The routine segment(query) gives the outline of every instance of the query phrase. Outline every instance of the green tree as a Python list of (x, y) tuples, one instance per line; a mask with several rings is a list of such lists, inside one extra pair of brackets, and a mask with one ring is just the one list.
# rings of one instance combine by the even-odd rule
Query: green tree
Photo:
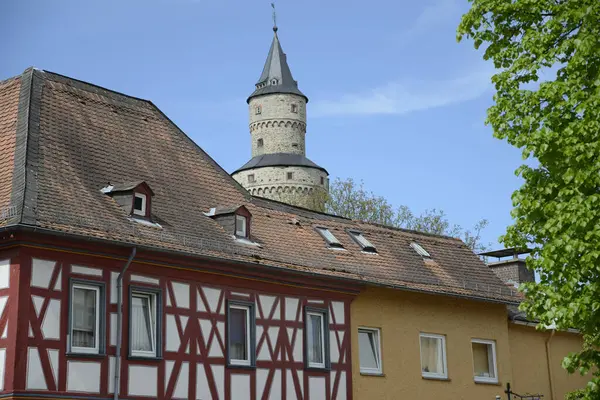
[(487, 250), (488, 247), (481, 242), (481, 232), (488, 224), (488, 220), (481, 220), (470, 230), (465, 230), (460, 226), (449, 222), (444, 212), (436, 209), (425, 210), (422, 214), (416, 215), (406, 206), (395, 208), (383, 197), (374, 194), (364, 189), (362, 181), (359, 185), (352, 179), (343, 180), (338, 178), (330, 185), (329, 194), (326, 204), (326, 211), (333, 214), (353, 219), (430, 233), (462, 238), (468, 246), (476, 252)]
[[(569, 371), (592, 372), (591, 381), (580, 395), (583, 399), (600, 399), (600, 241), (600, 0), (471, 0), (471, 8), (463, 17), (458, 29), (458, 41), (465, 37), (472, 39), (476, 48), (483, 47), (485, 60), (492, 60), (498, 72), (492, 78), (495, 87), (494, 105), (489, 108), (487, 119), (497, 137), (520, 149), (527, 163), (515, 172), (526, 181), (512, 196), (514, 223), (501, 239), (508, 247), (534, 247), (535, 251), (527, 261), (529, 267), (539, 272), (540, 282), (523, 286), (527, 299), (521, 307), (533, 318), (539, 319), (541, 326), (554, 326), (558, 329), (576, 328), (583, 334), (584, 344), (582, 351), (565, 358), (562, 365)], [(553, 77), (543, 80), (544, 75)]]

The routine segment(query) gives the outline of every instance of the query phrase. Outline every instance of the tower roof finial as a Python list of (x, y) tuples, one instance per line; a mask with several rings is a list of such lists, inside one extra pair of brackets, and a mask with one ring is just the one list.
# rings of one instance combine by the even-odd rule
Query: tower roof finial
[(278, 28), (277, 26), (276, 15), (275, 3), (273, 2), (272, 1), (271, 5), (273, 9), (272, 15), (273, 21), (273, 31), (276, 32), (277, 32)]

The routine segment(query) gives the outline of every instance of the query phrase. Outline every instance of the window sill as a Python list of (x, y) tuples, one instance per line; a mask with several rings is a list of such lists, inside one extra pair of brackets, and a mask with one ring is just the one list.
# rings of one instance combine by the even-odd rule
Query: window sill
[(306, 371), (321, 372), (325, 373), (331, 371), (331, 368), (329, 367), (313, 367), (305, 366), (304, 370)]
[(72, 358), (85, 358), (100, 359), (106, 357), (106, 353), (84, 353), (72, 352), (68, 352), (67, 351), (66, 356)]
[(474, 382), (476, 384), (489, 385), (498, 386), (502, 386), (500, 382), (498, 381), (491, 381), (479, 380), (475, 379)]
[(375, 372), (361, 371), (360, 374), (362, 376), (368, 376), (379, 377), (383, 377), (387, 376), (383, 373), (381, 372)]
[(236, 364), (232, 364), (228, 363), (227, 366), (228, 369), (250, 370), (254, 370), (256, 369), (256, 365), (248, 365)]
[(131, 355), (130, 354), (127, 358), (128, 360), (137, 361), (154, 361), (158, 362), (163, 360), (163, 357), (151, 356)]
[(422, 379), (427, 380), (440, 381), (451, 382), (451, 379), (447, 377), (441, 377), (443, 376), (438, 377), (434, 376), (423, 376), (422, 374)]

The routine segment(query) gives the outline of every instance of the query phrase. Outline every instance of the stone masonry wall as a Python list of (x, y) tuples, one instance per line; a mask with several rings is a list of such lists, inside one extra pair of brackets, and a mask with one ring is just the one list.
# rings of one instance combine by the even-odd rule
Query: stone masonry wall
[[(251, 139), (252, 157), (263, 154), (276, 153), (288, 153), (305, 155), (306, 111), (306, 102), (303, 97), (291, 94), (270, 94), (251, 98), (249, 105), (249, 115)], [(263, 140), (263, 146), (258, 145), (259, 138)]]

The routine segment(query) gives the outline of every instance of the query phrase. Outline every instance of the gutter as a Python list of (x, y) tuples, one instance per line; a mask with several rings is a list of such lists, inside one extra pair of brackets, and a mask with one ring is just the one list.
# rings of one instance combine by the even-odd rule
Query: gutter
[(122, 286), (124, 275), (132, 262), (137, 252), (137, 248), (133, 247), (130, 255), (125, 265), (124, 265), (117, 278), (117, 336), (115, 366), (115, 370), (113, 390), (114, 393), (113, 400), (119, 400), (121, 365), (121, 356), (122, 334), (122, 311), (123, 293)]
[(553, 376), (552, 371), (552, 359), (550, 351), (550, 343), (552, 339), (556, 332), (553, 328), (549, 337), (545, 340), (546, 354), (547, 364), (550, 387), (550, 400), (555, 400), (555, 389)]

